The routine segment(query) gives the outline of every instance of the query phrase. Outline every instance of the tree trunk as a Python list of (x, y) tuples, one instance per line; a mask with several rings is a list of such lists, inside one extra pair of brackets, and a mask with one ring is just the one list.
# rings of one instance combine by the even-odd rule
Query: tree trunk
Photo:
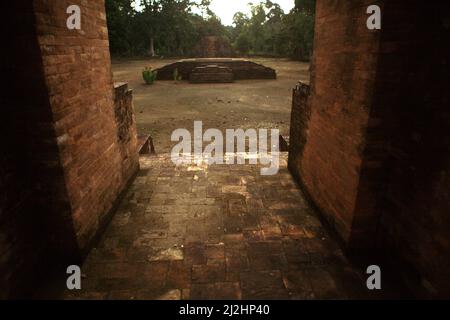
[(155, 56), (154, 45), (154, 39), (152, 38), (150, 38), (150, 47), (149, 54), (152, 58), (153, 57)]

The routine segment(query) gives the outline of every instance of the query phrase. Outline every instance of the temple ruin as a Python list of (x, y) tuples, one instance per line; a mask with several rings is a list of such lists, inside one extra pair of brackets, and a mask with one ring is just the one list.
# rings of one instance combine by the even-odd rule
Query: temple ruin
[[(10, 31), (6, 36), (1, 62), (5, 82), (2, 96), (0, 178), (0, 299), (37, 297), (50, 282), (49, 275), (61, 275), (55, 283), (64, 289), (67, 265), (83, 265), (87, 274), (85, 291), (54, 294), (51, 298), (126, 299), (287, 299), (396, 298), (388, 285), (381, 294), (366, 291), (364, 270), (351, 259), (355, 255), (366, 263), (380, 263), (389, 277), (401, 280), (408, 293), (405, 297), (450, 298), (450, 135), (448, 75), (450, 34), (448, 2), (383, 0), (383, 29), (367, 30), (365, 18), (368, 1), (318, 1), (311, 84), (300, 83), (293, 92), (289, 154), (283, 153), (280, 174), (269, 179), (255, 174), (258, 168), (246, 165), (213, 167), (203, 167), (175, 168), (168, 154), (140, 157), (131, 91), (126, 84), (113, 83), (104, 1), (70, 1), (82, 7), (83, 31), (66, 29), (67, 1), (53, 0), (10, 1), (1, 28)], [(209, 72), (220, 74), (219, 80), (263, 79), (276, 79), (276, 71), (244, 59), (186, 59), (159, 69), (158, 80), (172, 80), (176, 68), (183, 79), (198, 82), (218, 81)]]
[(204, 36), (200, 41), (195, 48), (195, 52), (197, 57), (208, 58), (229, 57), (233, 57), (233, 50), (229, 40), (223, 37), (215, 36)]
[[(191, 79), (193, 74), (193, 82), (199, 82), (203, 78), (198, 75), (208, 73), (207, 77), (203, 76), (206, 82), (229, 82), (233, 80), (268, 79), (276, 79), (276, 71), (262, 65), (245, 59), (225, 58), (200, 58), (198, 59), (187, 59), (176, 62), (163, 67), (157, 70), (158, 74), (158, 80), (174, 80), (174, 73), (176, 72), (185, 80)], [(215, 78), (214, 76), (215, 72), (219, 74)], [(232, 80), (231, 78), (230, 71), (232, 74)]]

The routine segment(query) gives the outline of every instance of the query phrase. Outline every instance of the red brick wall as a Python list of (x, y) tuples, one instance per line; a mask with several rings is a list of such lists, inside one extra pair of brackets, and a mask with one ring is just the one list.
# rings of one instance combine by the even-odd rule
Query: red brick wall
[[(114, 95), (104, 1), (88, 1), (34, 0), (34, 6), (37, 23), (38, 41), (40, 46), (55, 128), (66, 185), (71, 207), (74, 226), (79, 246), (83, 250), (93, 237), (118, 196), (138, 166), (137, 155), (127, 159), (125, 163), (122, 155), (114, 106)], [(67, 7), (75, 4), (81, 7), (81, 30), (70, 30), (66, 27)], [(129, 144), (136, 147), (136, 138), (134, 130)], [(125, 165), (128, 169), (123, 171)]]
[(122, 176), (126, 179), (135, 172), (139, 161), (139, 155), (137, 151), (138, 147), (138, 138), (133, 103), (133, 91), (129, 89), (127, 83), (114, 83), (114, 105), (115, 119), (117, 126), (117, 134), (116, 134), (122, 162), (121, 171), (122, 169)]
[[(316, 11), (315, 43), (312, 73), (310, 105), (311, 114), (306, 137), (307, 142), (302, 147), (302, 156), (295, 159), (296, 163), (291, 163), (291, 167), (296, 167), (301, 178), (311, 197), (347, 243), (353, 232), (358, 232), (358, 226), (355, 222), (355, 214), (363, 153), (365, 146), (365, 135), (369, 120), (369, 115), (377, 63), (378, 41), (379, 36), (377, 32), (369, 31), (366, 27), (366, 8), (374, 1), (318, 1)], [(371, 207), (363, 209), (365, 215), (371, 216)], [(296, 137), (291, 137), (291, 144), (295, 143)]]
[[(291, 129), (290, 169), (300, 180), (308, 194), (341, 236), (347, 246), (352, 249), (377, 248), (397, 271), (397, 275), (420, 297), (450, 297), (450, 165), (449, 63), (450, 51), (449, 41), (443, 40), (450, 38), (450, 4), (443, 2), (430, 3), (422, 0), (392, 0), (382, 2), (382, 31), (368, 31), (365, 26), (365, 10), (371, 1), (317, 1), (316, 34), (310, 97), (303, 97), (296, 90), (294, 102)], [(369, 256), (374, 257), (374, 251), (366, 250)]]
[[(0, 140), (2, 151), (0, 158), (0, 287), (0, 298), (29, 298), (41, 281), (73, 264), (78, 264), (102, 225), (108, 221), (108, 214), (138, 168), (137, 139), (131, 92), (125, 85), (113, 89), (104, 6), (103, 1), (82, 1), (36, 0), (7, 2), (3, 12), (9, 12), (2, 21), (2, 30), (15, 30), (6, 34), (7, 50), (2, 50), (0, 58), (2, 74), (8, 81), (4, 86), (5, 95), (1, 95)], [(66, 28), (67, 7), (73, 4), (80, 4), (82, 17), (82, 31), (71, 31)]]
[[(138, 168), (137, 140), (131, 93), (125, 84), (113, 90), (104, 7), (103, 1), (51, 1), (37, 0), (7, 2), (3, 11), (9, 13), (1, 20), (2, 30), (15, 30), (6, 34), (7, 50), (1, 50), (0, 63), (3, 77), (8, 80), (3, 86), (5, 94), (1, 94), (0, 164), (0, 298), (29, 298), (42, 281), (66, 268), (69, 264), (80, 264), (82, 256), (103, 224), (107, 222), (107, 214)], [(81, 3), (82, 31), (71, 31), (66, 28), (67, 6)]]

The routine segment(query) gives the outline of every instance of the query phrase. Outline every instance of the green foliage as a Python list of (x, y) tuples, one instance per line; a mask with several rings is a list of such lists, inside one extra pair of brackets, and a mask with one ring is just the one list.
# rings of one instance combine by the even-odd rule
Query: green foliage
[(314, 16), (315, 0), (296, 0), (296, 6), (286, 15), (279, 5), (268, 0), (255, 5), (251, 5), (251, 17), (239, 12), (234, 15), (234, 29), (232, 35), (233, 44), (235, 49), (241, 54), (250, 54), (268, 55), (289, 57), (301, 60), (309, 60), (312, 53), (314, 33)]
[(143, 78), (147, 85), (151, 85), (156, 81), (157, 77), (157, 71), (152, 69), (151, 67), (145, 67), (145, 68), (142, 72), (142, 74)]
[(182, 75), (179, 74), (178, 68), (175, 68), (174, 73), (173, 71), (173, 75), (174, 81), (181, 81), (182, 79)]
[(133, 34), (132, 22), (135, 12), (132, 5), (133, 1), (129, 0), (107, 0), (105, 4), (107, 16), (108, 30), (110, 42), (110, 48), (111, 52), (123, 54), (125, 55), (133, 53), (134, 33)]
[[(194, 2), (190, 0), (106, 0), (106, 7), (111, 53), (115, 56), (143, 56), (152, 55), (181, 57), (195, 55), (196, 46), (204, 36), (219, 36), (227, 38), (231, 41), (236, 52), (243, 55), (254, 54), (281, 56), (304, 60), (308, 60), (312, 54), (314, 31), (314, 16), (315, 0), (295, 0), (295, 8), (285, 14), (279, 5), (269, 0), (255, 4), (251, 4), (251, 14), (248, 16), (240, 12), (235, 13), (233, 26), (223, 26), (220, 20), (210, 9), (210, 0), (198, 0)], [(201, 15), (191, 12), (195, 6), (200, 10)], [(135, 10), (135, 3), (139, 3), (141, 9)]]
[(248, 53), (251, 47), (251, 41), (250, 36), (246, 33), (242, 33), (238, 35), (236, 40), (235, 43), (235, 47), (239, 52), (244, 53)]
[[(106, 0), (106, 9), (111, 53), (115, 56), (146, 56), (155, 54), (161, 56), (194, 56), (195, 47), (201, 38), (208, 35), (228, 36), (229, 31), (209, 9), (209, 1), (203, 1), (199, 4), (193, 3), (189, 0)], [(198, 7), (204, 11), (204, 16), (192, 13), (194, 6)], [(135, 9), (135, 3), (140, 3), (140, 10)], [(153, 42), (154, 50), (150, 47)]]
[(288, 15), (286, 25), (282, 31), (283, 32), (288, 35), (286, 40), (287, 50), (293, 58), (297, 58), (303, 60), (309, 60), (312, 53), (313, 48), (314, 30), (314, 16), (308, 14), (304, 12), (293, 12)]
[(315, 6), (316, 0), (295, 0), (295, 6), (294, 10), (298, 12), (302, 12), (307, 14), (312, 15), (315, 13)]

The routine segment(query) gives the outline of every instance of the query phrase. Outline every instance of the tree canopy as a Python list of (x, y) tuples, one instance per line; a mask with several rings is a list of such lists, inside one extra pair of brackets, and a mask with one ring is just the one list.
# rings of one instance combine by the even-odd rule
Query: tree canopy
[[(199, 0), (195, 2), (191, 0), (106, 0), (106, 8), (111, 50), (112, 55), (133, 56), (151, 55), (156, 54), (162, 56), (192, 56), (197, 43), (205, 36), (219, 36), (225, 38), (232, 44), (235, 51), (241, 55), (267, 55), (282, 56), (305, 60), (309, 59), (312, 51), (314, 27), (314, 14), (315, 0), (295, 0), (295, 8), (288, 13), (284, 12), (278, 4), (268, 0), (255, 4), (250, 3), (251, 9), (251, 14), (247, 15), (241, 12), (235, 13), (233, 26), (224, 26), (219, 19), (210, 9), (210, 0)], [(135, 3), (140, 4), (140, 9), (136, 10)]]

